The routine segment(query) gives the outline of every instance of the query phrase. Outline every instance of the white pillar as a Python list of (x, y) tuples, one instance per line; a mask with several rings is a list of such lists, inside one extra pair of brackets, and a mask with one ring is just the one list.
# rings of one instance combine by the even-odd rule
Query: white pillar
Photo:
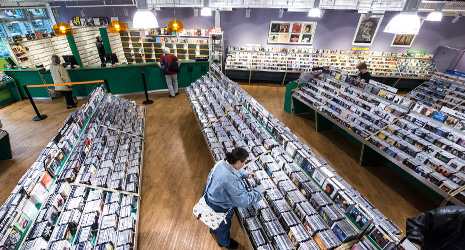
[(220, 11), (221, 10), (217, 9), (215, 11), (215, 27), (219, 27), (221, 26), (220, 23)]

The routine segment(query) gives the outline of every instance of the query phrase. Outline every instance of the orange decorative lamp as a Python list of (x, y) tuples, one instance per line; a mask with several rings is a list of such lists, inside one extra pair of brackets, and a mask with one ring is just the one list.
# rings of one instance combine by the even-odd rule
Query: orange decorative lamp
[(181, 21), (177, 20), (173, 20), (169, 22), (168, 26), (168, 30), (171, 32), (178, 32), (183, 31), (183, 23)]
[(109, 29), (110, 33), (124, 33), (128, 31), (127, 27), (123, 22), (117, 21), (112, 21), (109, 26)]
[(56, 23), (53, 27), (54, 34), (57, 36), (61, 36), (70, 35), (74, 34), (73, 29), (69, 24), (65, 23)]

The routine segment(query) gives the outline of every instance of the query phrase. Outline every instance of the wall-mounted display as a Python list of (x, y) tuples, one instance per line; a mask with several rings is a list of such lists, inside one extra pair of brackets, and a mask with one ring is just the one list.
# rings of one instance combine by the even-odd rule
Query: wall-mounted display
[(296, 44), (312, 44), (314, 35), (316, 28), (316, 22), (287, 22), (271, 21), (270, 24), (270, 28), (268, 38), (268, 43), (273, 43)]
[(371, 16), (367, 19), (365, 14), (361, 14), (359, 21), (354, 37), (352, 45), (365, 46), (371, 46), (375, 38), (380, 25), (383, 18), (383, 16)]

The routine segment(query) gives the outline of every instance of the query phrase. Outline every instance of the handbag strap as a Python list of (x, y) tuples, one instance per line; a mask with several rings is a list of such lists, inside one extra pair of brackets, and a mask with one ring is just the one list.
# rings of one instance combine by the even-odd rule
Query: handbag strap
[(214, 167), (210, 176), (209, 180), (207, 180), (207, 189), (206, 187), (202, 196), (204, 197), (206, 194), (210, 186), (211, 186), (213, 175), (217, 166), (218, 166), (219, 162), (217, 162)]

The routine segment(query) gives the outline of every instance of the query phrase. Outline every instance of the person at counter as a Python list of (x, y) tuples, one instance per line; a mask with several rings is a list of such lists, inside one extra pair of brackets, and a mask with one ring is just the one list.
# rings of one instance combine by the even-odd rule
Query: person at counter
[[(52, 55), (51, 60), (50, 71), (54, 84), (69, 83), (71, 82), (69, 75), (65, 68), (60, 64), (61, 62), (60, 58), (56, 55)], [(72, 85), (62, 85), (58, 86), (55, 86), (55, 90), (61, 92), (64, 96), (66, 101), (67, 107), (67, 109), (69, 109), (77, 107), (77, 103), (75, 103), (72, 94)]]
[(102, 65), (105, 61), (105, 51), (101, 36), (100, 35), (96, 35), (96, 42), (95, 42), (98, 52)]
[(157, 63), (158, 67), (162, 68), (161, 63), (165, 60), (167, 61), (167, 65), (169, 70), (165, 75), (166, 82), (170, 93), (169, 97), (173, 98), (177, 95), (179, 94), (178, 91), (178, 87), (177, 74), (178, 72), (171, 70), (171, 65), (173, 61), (174, 58), (178, 64), (178, 68), (181, 64), (181, 60), (179, 60), (179, 58), (174, 55), (170, 54), (170, 49), (166, 46), (163, 50), (163, 55), (159, 60)]
[(368, 68), (366, 63), (364, 62), (362, 62), (357, 65), (357, 69), (359, 70), (358, 78), (359, 76), (364, 82), (369, 83), (370, 77), (371, 79), (371, 75), (368, 71)]

